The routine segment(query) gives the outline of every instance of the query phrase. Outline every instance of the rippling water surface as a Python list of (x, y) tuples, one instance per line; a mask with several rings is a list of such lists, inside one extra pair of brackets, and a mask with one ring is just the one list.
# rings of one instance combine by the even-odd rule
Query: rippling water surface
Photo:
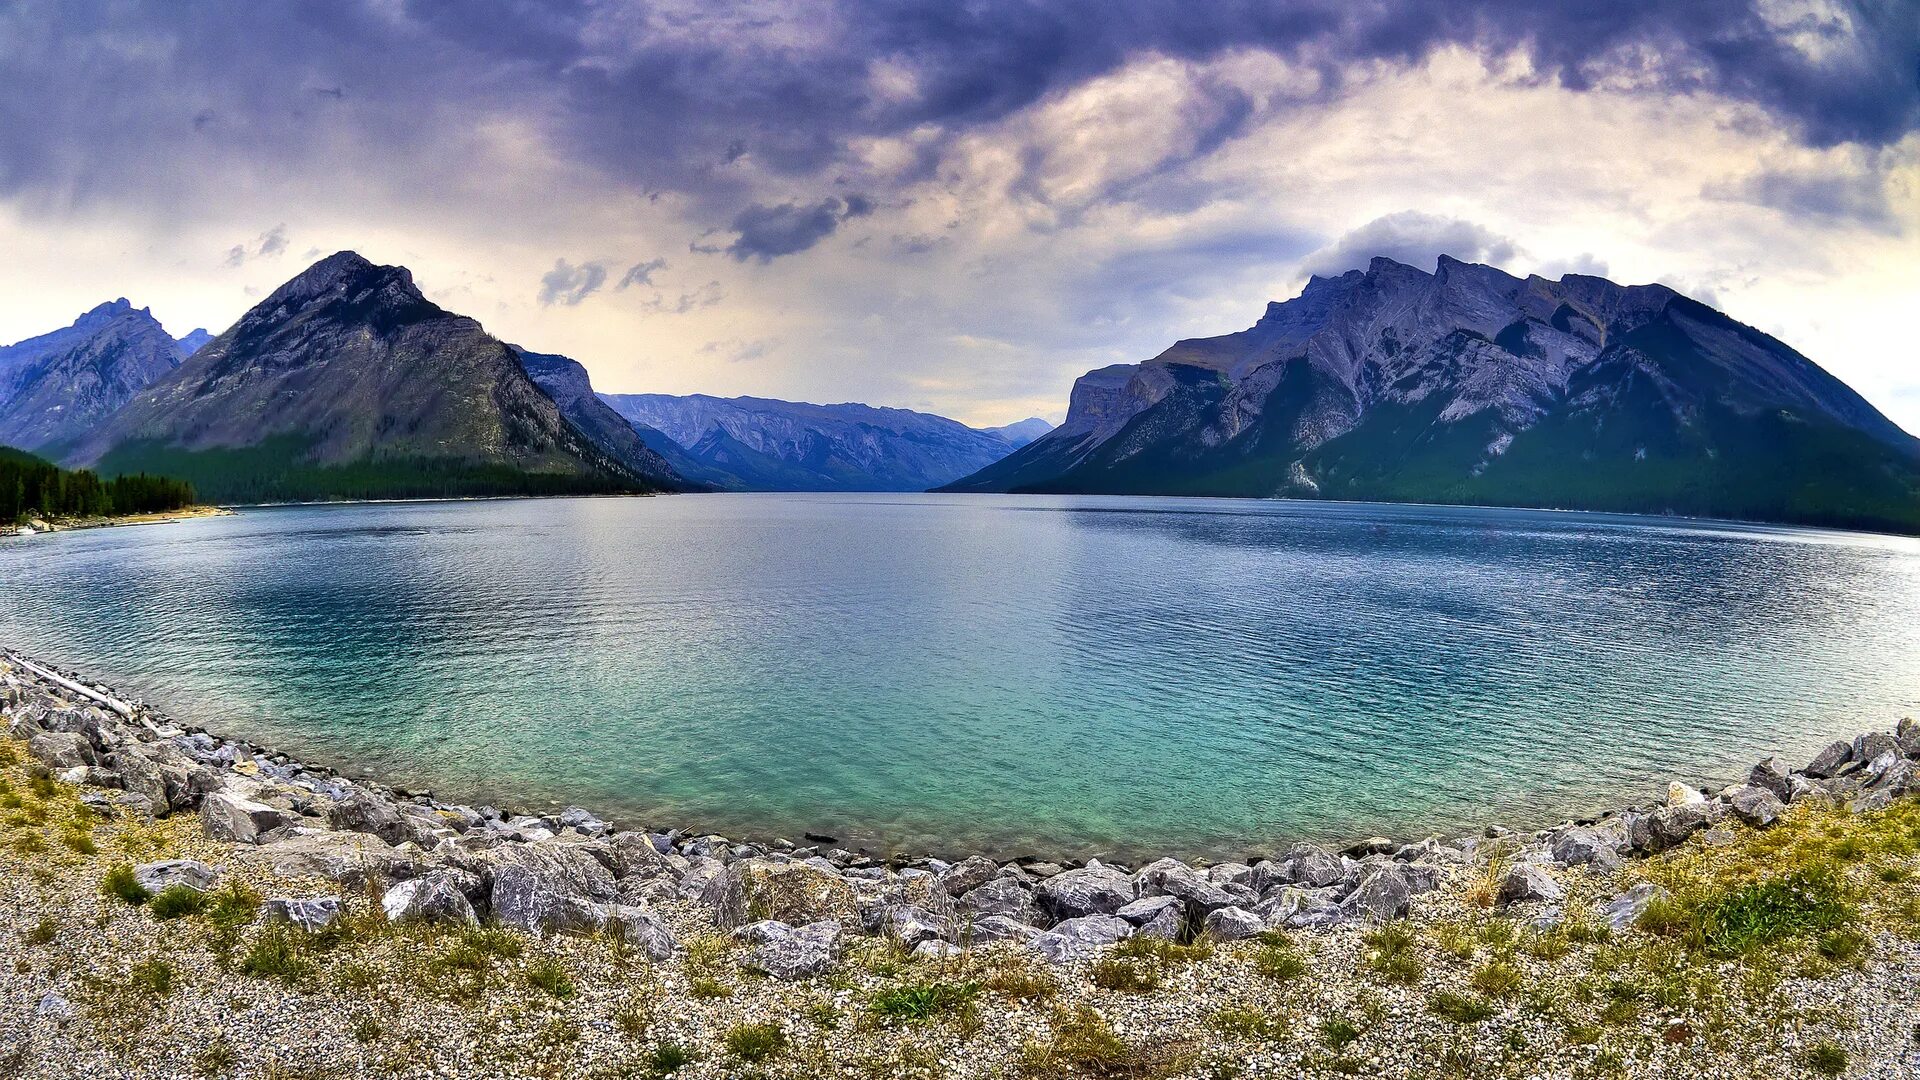
[(1422, 833), (1499, 821), (1539, 823), (1653, 793), (1670, 775), (1724, 781), (1767, 751), (1803, 757), (1829, 739), (1920, 712), (1920, 541), (1870, 535), (1532, 511), (1245, 501), (961, 496), (752, 495), (260, 509), (221, 519), (0, 541), (0, 641), (107, 680), (194, 723), (458, 798), (587, 805), (627, 820), (767, 835), (824, 832), (873, 844), (932, 850), (1241, 853), (1293, 838)]

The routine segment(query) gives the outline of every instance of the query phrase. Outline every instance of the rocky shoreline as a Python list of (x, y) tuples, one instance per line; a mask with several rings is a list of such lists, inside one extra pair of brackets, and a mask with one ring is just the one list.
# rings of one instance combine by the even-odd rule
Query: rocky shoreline
[(24, 523), (0, 525), (0, 537), (29, 536), (54, 532), (153, 524), (164, 524), (207, 517), (230, 516), (236, 512), (225, 507), (207, 506), (194, 506), (175, 511), (91, 518), (32, 518)]
[[(1664, 802), (1521, 834), (1493, 827), (1477, 835), (1402, 843), (1377, 838), (1337, 852), (1303, 842), (1254, 861), (1193, 865), (1168, 857), (1137, 866), (1093, 861), (882, 859), (825, 844), (743, 843), (721, 836), (616, 829), (581, 807), (544, 815), (438, 802), (429, 793), (395, 790), (185, 726), (78, 678), (9, 652), (0, 662), (0, 732), (24, 747), (34, 769), (96, 819), (191, 830), (194, 850), (212, 850), (271, 883), (305, 883), (302, 889), (263, 894), (259, 919), (324, 936), (360, 917), (417, 933), (516, 931), (532, 941), (595, 940), (681, 974), (694, 991), (716, 952), (771, 990), (833, 982), (881, 951), (903, 970), (972, 970), (989, 958), (1067, 975), (1093, 969), (1095, 993), (1118, 956), (1145, 973), (1186, 950), (1355, 951), (1363, 968), (1377, 935), (1405, 922), (1432, 923), (1434, 910), (1513, 924), (1528, 934), (1563, 934), (1591, 923), (1597, 933), (1631, 934), (1674, 893), (1651, 879), (1620, 887), (1649, 866), (1787, 833), (1775, 825), (1819, 812), (1867, 820), (1920, 788), (1920, 727), (1910, 722), (1831, 745), (1801, 769), (1772, 758), (1755, 765), (1745, 783), (1707, 794), (1675, 782)], [(210, 895), (231, 871), (211, 859), (172, 853), (129, 866), (136, 885), (150, 895)], [(47, 989), (33, 1002), (13, 1002), (48, 1023), (73, 1009), (60, 990)], [(1291, 1067), (1318, 1076), (1299, 1055)]]

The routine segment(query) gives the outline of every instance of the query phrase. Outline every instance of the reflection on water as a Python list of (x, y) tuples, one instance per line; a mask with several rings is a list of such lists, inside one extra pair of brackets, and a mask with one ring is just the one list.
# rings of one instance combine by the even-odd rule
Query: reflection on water
[(63, 534), (0, 544), (0, 639), (115, 682), (192, 721), (463, 798), (590, 804), (632, 819), (767, 834), (819, 830), (894, 846), (1001, 850), (1246, 852), (1294, 838), (1454, 829), (1496, 820), (1539, 822), (1646, 795), (1671, 775), (1723, 781), (1767, 751), (1803, 756), (1832, 736), (1894, 721), (1920, 703), (1920, 542), (1872, 535), (1531, 511), (1207, 500), (937, 496), (771, 495), (283, 508), (171, 526)]

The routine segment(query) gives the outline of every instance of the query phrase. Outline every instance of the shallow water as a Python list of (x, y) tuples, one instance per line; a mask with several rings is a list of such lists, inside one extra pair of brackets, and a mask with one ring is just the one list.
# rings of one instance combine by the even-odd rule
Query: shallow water
[(1422, 834), (1501, 821), (1535, 824), (1657, 794), (1668, 777), (1727, 781), (1768, 751), (1803, 759), (1825, 741), (1920, 712), (1920, 541), (1862, 534), (1552, 512), (1380, 505), (1079, 497), (735, 495), (281, 508), (165, 526), (86, 531), (0, 542), (0, 641), (109, 682), (190, 722), (455, 798), (586, 805), (630, 823), (677, 824), (763, 836), (821, 832), (883, 848), (1017, 852), (1242, 854), (1293, 839)]

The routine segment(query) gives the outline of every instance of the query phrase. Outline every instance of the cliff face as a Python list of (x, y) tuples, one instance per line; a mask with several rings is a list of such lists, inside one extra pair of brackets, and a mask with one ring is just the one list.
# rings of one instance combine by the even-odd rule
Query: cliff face
[(1004, 457), (1021, 444), (1019, 435), (971, 428), (949, 418), (907, 410), (855, 404), (820, 405), (759, 398), (722, 399), (703, 395), (602, 395), (626, 419), (670, 438), (696, 464), (688, 475), (734, 490), (921, 491), (951, 482)]
[(1336, 278), (1312, 278), (1299, 298), (1275, 304), (1248, 331), (1180, 342), (1148, 362), (1092, 371), (1075, 383), (1065, 423), (1003, 461), (951, 485), (950, 490), (1194, 494), (1458, 502), (1700, 514), (1920, 529), (1920, 445), (1847, 387), (1788, 346), (1660, 285), (1625, 287), (1596, 277), (1526, 278), (1443, 257), (1433, 275), (1383, 258)]
[(323, 260), (287, 283), (166, 377), (143, 391), (106, 422), (83, 438), (66, 460), (115, 473), (142, 470), (189, 478), (205, 498), (218, 501), (479, 494), (648, 491), (659, 487), (596, 445), (564, 417), (555, 402), (530, 379), (513, 349), (486, 334), (475, 320), (445, 311), (422, 296), (404, 267), (376, 266), (350, 251)]
[(691, 490), (702, 486), (680, 475), (666, 457), (652, 448), (637, 426), (624, 419), (596, 395), (585, 367), (573, 359), (561, 355), (530, 352), (518, 346), (511, 346), (532, 380), (555, 401), (563, 416), (602, 450), (638, 475), (666, 490)]
[(0, 443), (31, 450), (59, 447), (80, 437), (131, 399), (137, 392), (174, 370), (182, 362), (183, 352), (146, 309), (134, 309), (125, 298), (93, 308), (69, 327), (0, 349)]

